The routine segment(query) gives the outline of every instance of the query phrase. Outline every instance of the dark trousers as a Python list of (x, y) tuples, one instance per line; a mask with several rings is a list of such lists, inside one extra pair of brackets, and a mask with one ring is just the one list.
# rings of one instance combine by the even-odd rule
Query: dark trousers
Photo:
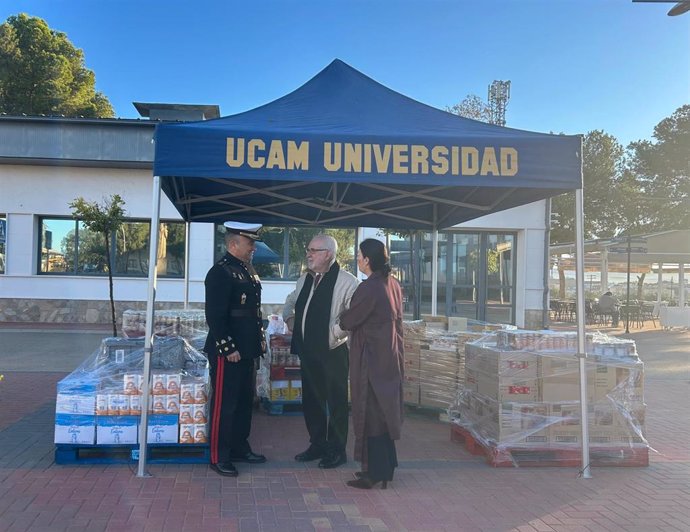
[(395, 468), (398, 466), (396, 447), (388, 432), (384, 413), (370, 384), (368, 388), (365, 423), (366, 445), (363, 453), (366, 458), (366, 463), (362, 463), (363, 470), (367, 471), (370, 478), (376, 481), (383, 480), (392, 481)]
[(251, 426), (254, 392), (254, 359), (243, 359), (238, 362), (229, 362), (223, 358), (209, 356), (212, 393), (212, 398), (210, 408), (210, 440), (211, 463), (221, 463), (230, 461), (230, 456), (234, 454), (244, 454), (250, 450), (248, 439)]
[(392, 481), (395, 469), (398, 465), (395, 443), (387, 433), (382, 435), (367, 438), (367, 445), (368, 465), (367, 467), (368, 475), (372, 480), (377, 481), (381, 480)]
[(305, 421), (311, 445), (319, 448), (326, 452), (344, 452), (347, 440), (348, 426), (348, 397), (347, 390), (348, 368), (348, 347), (344, 344), (335, 349), (318, 355), (300, 355), (302, 382), (302, 402)]

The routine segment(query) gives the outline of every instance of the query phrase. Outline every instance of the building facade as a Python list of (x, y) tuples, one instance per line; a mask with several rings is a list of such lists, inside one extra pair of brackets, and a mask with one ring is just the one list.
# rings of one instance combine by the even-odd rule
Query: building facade
[[(136, 104), (142, 115), (151, 119), (71, 119), (47, 117), (0, 117), (0, 322), (110, 323), (109, 290), (104, 260), (104, 242), (73, 217), (70, 204), (78, 197), (97, 202), (117, 193), (125, 200), (126, 223), (110, 240), (117, 316), (129, 308), (140, 309), (145, 306), (148, 281), (148, 243), (152, 203), (153, 135), (157, 119), (200, 119), (218, 116), (214, 106), (191, 106)], [(476, 219), (438, 233), (437, 313), (540, 328), (544, 325), (547, 289), (547, 200)], [(411, 240), (405, 234), (387, 233), (378, 228), (328, 229), (340, 242), (339, 262), (355, 273), (356, 242), (369, 236), (388, 240), (392, 253), (392, 264), (408, 294), (419, 294), (416, 312), (432, 312), (432, 234), (423, 234)], [(273, 253), (270, 258), (255, 258), (264, 286), (263, 299), (266, 313), (278, 312), (304, 264), (304, 245), (320, 228), (267, 228), (266, 241)], [(156, 294), (157, 308), (181, 308), (185, 298), (186, 226), (166, 196), (162, 197), (158, 280)], [(188, 295), (190, 307), (203, 306), (205, 274), (222, 251), (221, 231), (214, 224), (193, 223), (189, 225)], [(416, 307), (408, 300), (407, 312), (412, 316)]]

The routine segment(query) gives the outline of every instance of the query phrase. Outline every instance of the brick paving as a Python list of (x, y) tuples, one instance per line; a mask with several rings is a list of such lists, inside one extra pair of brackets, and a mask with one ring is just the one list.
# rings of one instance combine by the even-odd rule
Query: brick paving
[(326, 531), (366, 531), (687, 531), (690, 527), (690, 332), (641, 330), (632, 332), (646, 366), (647, 433), (652, 449), (649, 467), (634, 468), (594, 467), (591, 480), (577, 478), (577, 468), (491, 468), (479, 457), (469, 455), (461, 445), (450, 441), (448, 426), (431, 417), (409, 413), (399, 445), (400, 468), (388, 490), (355, 490), (344, 485), (358, 467), (352, 462), (337, 470), (319, 470), (315, 463), (297, 464), (291, 457), (306, 446), (306, 430), (300, 416), (270, 416), (257, 411), (252, 432), (253, 448), (268, 455), (269, 463), (253, 466), (238, 463), (239, 478), (222, 478), (203, 465), (149, 465), (150, 478), (136, 478), (136, 465), (54, 465), (53, 431), (55, 384), (65, 373), (59, 372), (4, 371), (5, 378), (0, 384), (0, 531)]

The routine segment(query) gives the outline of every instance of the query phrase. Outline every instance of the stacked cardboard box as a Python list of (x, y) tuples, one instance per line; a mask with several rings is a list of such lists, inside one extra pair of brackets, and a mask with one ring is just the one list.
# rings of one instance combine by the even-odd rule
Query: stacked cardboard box
[[(208, 331), (204, 310), (182, 309), (178, 310), (159, 310), (154, 313), (154, 334), (161, 336), (180, 336), (191, 339), (207, 335)], [(143, 337), (146, 333), (146, 312), (142, 310), (134, 310), (128, 309), (123, 312), (122, 321), (122, 330), (124, 337), (135, 338)]]
[[(456, 422), (467, 428), (480, 442), (509, 447), (560, 447), (580, 443), (581, 433), (579, 360), (575, 355), (575, 348), (572, 335), (532, 331), (509, 332), (503, 331), (466, 346), (465, 390), (458, 397)], [(643, 365), (636, 355), (634, 342), (618, 340), (601, 335), (590, 335), (587, 339), (587, 351), (593, 354), (586, 359), (587, 392), (590, 444), (603, 446), (620, 445), (630, 446), (645, 443), (644, 436), (645, 409), (643, 384), (644, 376)]]
[(302, 396), (300, 361), (299, 357), (291, 352), (291, 334), (283, 334), (277, 333), (269, 335), (269, 354), (268, 359), (269, 367), (268, 376), (269, 374), (268, 388), (266, 392), (266, 398), (272, 402), (301, 402)]
[(94, 444), (96, 436), (96, 422), (95, 415), (96, 393), (98, 381), (88, 375), (79, 375), (71, 379), (65, 378), (57, 384), (56, 412), (55, 421), (55, 443), (72, 444)]
[[(143, 365), (143, 348), (135, 341), (117, 338), (105, 338), (99, 349), (78, 368), (59, 383), (56, 406), (55, 443), (110, 445), (138, 443), (142, 403)], [(181, 337), (167, 337), (154, 342), (149, 402), (148, 439), (149, 443), (205, 443), (207, 439), (208, 364), (206, 358)]]
[(403, 389), (405, 403), (435, 409), (447, 409), (453, 405), (459, 392), (464, 387), (465, 373), (465, 345), (483, 338), (489, 332), (506, 326), (478, 322), (461, 318), (454, 319), (443, 316), (424, 316), (424, 320), (403, 322), (403, 328), (405, 363), (405, 379)]

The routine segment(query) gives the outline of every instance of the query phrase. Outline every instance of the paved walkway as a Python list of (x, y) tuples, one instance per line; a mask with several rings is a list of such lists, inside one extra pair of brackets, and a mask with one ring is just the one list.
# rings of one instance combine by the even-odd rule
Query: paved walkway
[[(322, 471), (314, 464), (297, 464), (291, 457), (306, 446), (306, 433), (302, 417), (255, 414), (252, 436), (253, 447), (268, 456), (269, 463), (257, 466), (239, 465), (239, 478), (221, 478), (203, 465), (149, 465), (151, 478), (137, 478), (135, 465), (62, 466), (54, 464), (53, 430), (55, 383), (83, 358), (90, 342), (99, 340), (89, 332), (25, 332), (0, 328), (0, 371), (5, 377), (0, 386), (0, 531), (264, 531), (317, 530), (367, 531), (597, 531), (602, 530), (647, 531), (690, 531), (690, 331), (631, 330), (646, 367), (647, 432), (652, 451), (649, 468), (593, 468), (593, 479), (578, 479), (576, 468), (492, 468), (449, 439), (449, 426), (432, 418), (412, 413), (407, 417), (399, 450), (400, 467), (388, 490), (354, 490), (344, 484), (358, 468), (352, 462), (336, 470)], [(65, 351), (74, 354), (69, 363), (64, 362)]]

